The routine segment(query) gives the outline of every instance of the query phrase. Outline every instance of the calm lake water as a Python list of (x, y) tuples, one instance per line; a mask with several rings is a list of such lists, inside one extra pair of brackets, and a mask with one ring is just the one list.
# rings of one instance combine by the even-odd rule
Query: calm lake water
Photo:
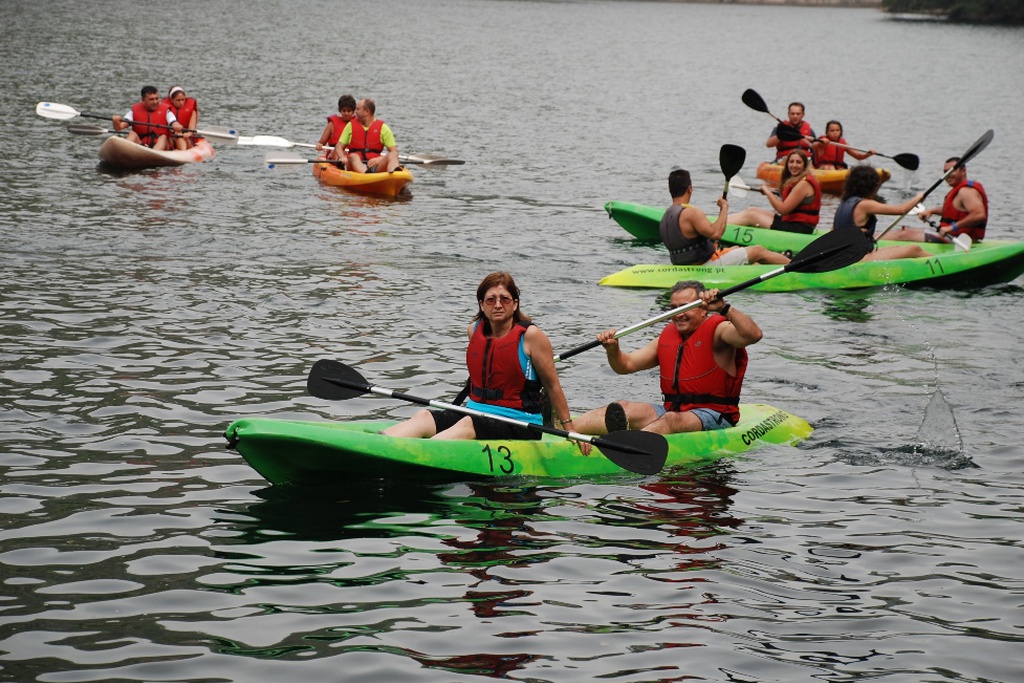
[[(722, 183), (716, 152), (725, 141), (748, 149), (744, 178), (751, 184), (772, 120), (742, 105), (739, 94), (752, 86), (780, 116), (790, 100), (803, 100), (815, 129), (839, 117), (851, 144), (922, 157), (916, 175), (896, 168), (885, 194), (899, 200), (939, 179), (943, 162), (993, 127), (996, 140), (968, 167), (992, 198), (991, 237), (1022, 239), (1019, 180), (1024, 34), (1021, 30), (889, 21), (876, 11), (632, 2), (530, 2), (493, 0), (186, 2), (157, 5), (10, 0), (0, 4), (0, 146), (0, 680), (63, 683), (94, 681), (595, 681), (1019, 681), (1024, 630), (1024, 466), (1019, 409), (1023, 391), (1021, 281), (971, 292), (886, 289), (862, 292), (740, 293), (730, 300), (762, 324), (766, 339), (753, 348), (744, 399), (773, 404), (810, 420), (817, 431), (799, 446), (766, 448), (704, 468), (604, 481), (465, 483), (340, 482), (323, 492), (270, 487), (223, 442), (223, 428), (240, 415), (325, 419), (407, 416), (415, 407), (371, 396), (332, 405), (305, 395), (305, 373), (322, 356), (350, 362), (376, 384), (450, 400), (463, 379), (464, 332), (478, 280), (493, 269), (510, 269), (524, 291), (523, 306), (561, 351), (654, 314), (657, 294), (597, 287), (598, 278), (633, 263), (667, 260), (663, 250), (631, 243), (601, 209), (609, 199), (663, 204), (668, 167), (682, 163), (694, 172), (698, 203), (710, 209)], [(374, 97), (405, 152), (438, 153), (468, 161), (446, 169), (414, 168), (413, 198), (401, 202), (362, 198), (317, 185), (307, 167), (265, 169), (263, 148), (219, 146), (211, 163), (120, 176), (97, 167), (98, 138), (75, 136), (32, 113), (37, 101), (54, 101), (104, 115), (125, 110), (145, 83), (181, 84), (200, 100), (201, 122), (312, 143), (341, 93)], [(623, 397), (655, 397), (654, 376), (616, 377), (598, 352), (577, 356), (560, 371), (572, 406), (577, 412)]]

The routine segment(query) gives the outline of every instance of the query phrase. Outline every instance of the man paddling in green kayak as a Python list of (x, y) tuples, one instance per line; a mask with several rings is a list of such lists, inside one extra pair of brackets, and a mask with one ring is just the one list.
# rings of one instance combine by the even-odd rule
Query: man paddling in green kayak
[(605, 407), (589, 411), (576, 420), (577, 432), (601, 435), (626, 429), (639, 429), (664, 434), (722, 429), (736, 425), (740, 417), (738, 407), (741, 388), (748, 362), (746, 347), (762, 340), (762, 330), (749, 316), (717, 297), (719, 289), (707, 290), (700, 281), (678, 281), (671, 291), (670, 304), (673, 310), (700, 299), (704, 305), (691, 308), (674, 316), (658, 337), (640, 349), (627, 353), (622, 351), (615, 336), (617, 330), (608, 330), (598, 335), (598, 339), (604, 346), (610, 367), (618, 374), (628, 374), (659, 367), (664, 404), (627, 401), (614, 402)]
[[(520, 310), (520, 291), (510, 273), (494, 272), (485, 277), (477, 288), (478, 311), (468, 329), (467, 366), (470, 378), (468, 407), (478, 411), (500, 415), (535, 424), (542, 424), (541, 388), (550, 399), (555, 419), (563, 430), (575, 430), (566, 398), (560, 385), (550, 339)], [(420, 410), (411, 418), (382, 431), (388, 436), (445, 439), (501, 439), (534, 440), (541, 439), (542, 433), (523, 426), (448, 410)], [(591, 444), (578, 441), (581, 452), (589, 454)]]
[(945, 181), (951, 188), (946, 196), (942, 207), (923, 210), (918, 215), (920, 220), (929, 222), (930, 217), (938, 215), (940, 219), (937, 231), (901, 226), (900, 230), (892, 232), (890, 239), (904, 241), (949, 242), (961, 235), (966, 235), (974, 242), (979, 242), (984, 239), (988, 213), (988, 200), (987, 195), (981, 183), (967, 179), (967, 165), (956, 167), (961, 157), (955, 156), (946, 160), (944, 164)]
[(175, 135), (181, 135), (183, 127), (177, 120), (169, 104), (162, 102), (159, 92), (155, 86), (148, 85), (141, 88), (140, 101), (134, 104), (124, 116), (114, 115), (111, 120), (115, 131), (131, 128), (127, 135), (127, 140), (159, 151), (171, 149), (168, 126)]
[(716, 201), (721, 213), (713, 224), (702, 210), (689, 204), (693, 190), (689, 172), (677, 166), (670, 171), (668, 184), (673, 204), (664, 212), (659, 228), (662, 243), (668, 248), (672, 265), (719, 265), (726, 266), (762, 263), (781, 265), (789, 263), (790, 259), (786, 256), (757, 245), (742, 247), (720, 247), (718, 242), (727, 228), (728, 202), (723, 196)]

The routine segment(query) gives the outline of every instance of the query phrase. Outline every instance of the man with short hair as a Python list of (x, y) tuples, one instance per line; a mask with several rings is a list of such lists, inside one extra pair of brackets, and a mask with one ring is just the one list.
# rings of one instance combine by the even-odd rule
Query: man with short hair
[(379, 172), (392, 172), (399, 168), (398, 150), (393, 133), (388, 125), (375, 117), (375, 101), (366, 97), (357, 103), (355, 111), (355, 118), (347, 124), (336, 147), (348, 149), (348, 167), (351, 171), (360, 173)]
[(762, 340), (762, 331), (749, 316), (717, 297), (719, 289), (707, 290), (700, 281), (678, 281), (671, 291), (671, 310), (696, 301), (703, 303), (675, 315), (657, 338), (638, 350), (628, 353), (622, 352), (614, 330), (603, 331), (597, 338), (604, 346), (610, 367), (618, 374), (629, 374), (658, 367), (661, 380), (663, 404), (626, 401), (614, 402), (605, 407), (589, 411), (575, 420), (576, 430), (581, 433), (602, 435), (626, 429), (639, 429), (664, 434), (722, 429), (733, 426), (739, 421), (739, 398), (748, 361), (746, 347)]
[[(811, 140), (818, 138), (809, 123), (804, 120), (805, 110), (803, 103), (793, 102), (788, 105), (788, 121), (777, 124), (767, 139), (765, 147), (777, 149), (775, 159), (776, 163), (783, 159), (794, 149), (801, 149), (805, 151), (808, 157), (812, 157)], [(788, 126), (798, 132), (800, 136), (789, 136), (784, 140), (778, 136), (779, 126)]]
[(718, 241), (725, 232), (728, 212), (728, 201), (724, 197), (716, 200), (721, 213), (713, 224), (703, 211), (689, 203), (693, 191), (689, 172), (677, 166), (670, 171), (668, 183), (673, 202), (663, 215), (659, 228), (661, 239), (669, 251), (671, 262), (675, 265), (699, 265), (710, 264), (726, 266), (759, 263), (782, 265), (790, 262), (789, 258), (759, 245), (720, 247)]
[(163, 102), (156, 86), (148, 85), (141, 88), (140, 101), (134, 104), (124, 116), (112, 116), (113, 127), (117, 132), (130, 127), (126, 140), (158, 150), (166, 150), (171, 148), (169, 133), (180, 134), (183, 128), (174, 115), (169, 103)]
[(938, 232), (917, 228), (902, 226), (900, 230), (890, 232), (890, 239), (905, 241), (949, 242), (961, 235), (967, 234), (973, 242), (980, 242), (985, 236), (988, 214), (988, 200), (987, 195), (981, 183), (967, 178), (967, 169), (965, 165), (951, 171), (961, 159), (955, 155), (944, 162), (945, 181), (951, 188), (945, 198), (942, 207), (923, 210), (918, 215), (921, 220), (926, 221), (932, 216), (938, 214), (940, 218)]

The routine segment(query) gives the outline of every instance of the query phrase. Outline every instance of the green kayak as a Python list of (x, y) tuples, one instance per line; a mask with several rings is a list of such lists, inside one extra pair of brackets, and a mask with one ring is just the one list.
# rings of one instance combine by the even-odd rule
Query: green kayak
[[(606, 213), (637, 240), (645, 242), (661, 243), (659, 225), (666, 208), (625, 202), (611, 201), (605, 204)], [(782, 231), (763, 230), (756, 228), (729, 224), (723, 236), (721, 242), (740, 245), (759, 244), (774, 251), (792, 250), (795, 254), (821, 233), (806, 235)]]
[[(793, 272), (758, 283), (750, 288), (760, 291), (793, 291), (807, 289), (856, 289), (895, 284), (916, 287), (965, 289), (1012, 281), (1024, 273), (1024, 242), (987, 240), (976, 244), (967, 252), (958, 251), (950, 244), (918, 243), (927, 251), (932, 252), (932, 257), (883, 261), (859, 262), (833, 271), (818, 273)], [(709, 287), (723, 289), (757, 278), (778, 268), (770, 265), (726, 266), (679, 266), (664, 263), (637, 265), (602, 278), (599, 285), (633, 288), (669, 289), (679, 280), (697, 279)], [(789, 250), (795, 254), (824, 233), (802, 234), (742, 226), (728, 225), (721, 241), (742, 246), (756, 244), (778, 252)], [(645, 241), (658, 241), (658, 224), (665, 208), (610, 201), (606, 206), (609, 215), (636, 237)], [(903, 242), (882, 240), (880, 247), (907, 244)]]
[[(348, 422), (307, 422), (260, 418), (242, 418), (229, 425), (225, 433), (229, 446), (237, 450), (259, 474), (273, 484), (320, 486), (341, 482), (350, 477), (376, 477), (433, 481), (445, 481), (516, 476), (572, 478), (626, 473), (595, 448), (589, 456), (582, 456), (574, 442), (548, 435), (538, 441), (446, 441), (389, 437), (377, 432), (393, 423), (378, 421)], [(669, 435), (668, 468), (703, 462), (747, 450), (762, 443), (789, 444), (806, 438), (813, 430), (805, 420), (766, 404), (741, 404), (741, 423), (726, 430)]]

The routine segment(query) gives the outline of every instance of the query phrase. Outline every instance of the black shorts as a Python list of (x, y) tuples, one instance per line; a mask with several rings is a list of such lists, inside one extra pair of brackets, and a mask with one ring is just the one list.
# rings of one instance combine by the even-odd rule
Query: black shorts
[[(476, 438), (482, 440), (539, 440), (542, 436), (542, 432), (527, 427), (475, 415), (468, 415), (472, 419)], [(466, 414), (450, 410), (431, 410), (430, 412), (434, 420), (436, 432), (439, 432), (449, 428), (467, 416)]]
[(780, 215), (776, 214), (771, 225), (771, 229), (789, 232), (805, 234), (811, 234), (814, 230), (815, 226), (805, 223), (798, 222), (782, 221)]

